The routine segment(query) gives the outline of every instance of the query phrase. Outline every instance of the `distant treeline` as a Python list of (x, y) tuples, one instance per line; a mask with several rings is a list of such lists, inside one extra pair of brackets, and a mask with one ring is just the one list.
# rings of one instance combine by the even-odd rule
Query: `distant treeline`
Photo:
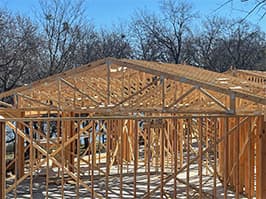
[(182, 1), (165, 0), (160, 2), (160, 12), (154, 14), (148, 10), (137, 10), (127, 22), (115, 25), (110, 29), (97, 29), (93, 23), (86, 18), (85, 5), (82, 1), (60, 0), (40, 1), (40, 9), (33, 19), (5, 10), (0, 8), (0, 93), (13, 88), (48, 76), (104, 57), (131, 58), (176, 63), (185, 63), (211, 70), (222, 72), (232, 67), (251, 70), (266, 70), (266, 40), (265, 33), (259, 27), (244, 20), (223, 18), (214, 16), (201, 18), (189, 3)]

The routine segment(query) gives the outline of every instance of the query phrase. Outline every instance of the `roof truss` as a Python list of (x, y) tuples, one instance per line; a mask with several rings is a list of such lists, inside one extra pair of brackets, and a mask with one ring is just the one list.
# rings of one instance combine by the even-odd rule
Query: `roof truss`
[[(226, 74), (217, 73), (190, 66), (184, 65), (164, 64), (160, 63), (135, 60), (120, 60), (112, 58), (108, 58), (59, 74), (55, 75), (23, 87), (22, 87), (0, 94), (0, 98), (14, 95), (16, 100), (16, 108), (25, 111), (39, 110), (85, 112), (90, 112), (102, 114), (125, 114), (137, 112), (173, 113), (214, 114), (220, 113), (231, 114), (240, 113), (262, 113), (262, 106), (266, 104), (264, 85), (254, 83)], [(1, 102), (7, 109), (11, 106)]]

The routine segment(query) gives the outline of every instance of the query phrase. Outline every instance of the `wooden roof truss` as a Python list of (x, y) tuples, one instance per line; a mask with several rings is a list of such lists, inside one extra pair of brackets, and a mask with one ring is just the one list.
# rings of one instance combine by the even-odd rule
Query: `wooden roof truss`
[(265, 94), (266, 93), (264, 84), (255, 83), (226, 74), (217, 73), (186, 65), (179, 65), (133, 60), (120, 60), (112, 58), (107, 58), (71, 70), (60, 74), (55, 75), (31, 84), (0, 94), (0, 98), (10, 96), (14, 96), (15, 104), (12, 108), (7, 104), (1, 101), (1, 105), (9, 109), (15, 108), (25, 111), (41, 110), (58, 111), (90, 112), (104, 115), (108, 114), (121, 115), (139, 112), (168, 113), (207, 114), (241, 114), (252, 113), (261, 114), (266, 103)]

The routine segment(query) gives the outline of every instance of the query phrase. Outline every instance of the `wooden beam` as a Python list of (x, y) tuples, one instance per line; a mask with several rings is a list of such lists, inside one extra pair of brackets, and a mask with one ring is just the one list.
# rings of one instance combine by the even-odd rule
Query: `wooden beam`
[[(16, 148), (18, 156), (17, 165), (18, 166), (17, 171), (17, 178), (24, 176), (24, 166), (25, 162), (24, 147), (24, 141), (25, 141), (23, 137), (18, 135), (16, 132), (16, 136), (18, 136), (17, 142), (16, 144)], [(24, 126), (20, 123), (16, 122), (16, 126), (15, 131), (17, 132), (19, 130), (23, 132), (24, 132)], [(21, 113), (20, 117), (23, 118), (24, 114), (25, 113)]]
[(138, 158), (138, 120), (134, 120), (134, 133), (133, 131), (134, 135), (134, 198), (137, 198), (137, 174)]
[[(173, 142), (174, 146), (173, 146), (174, 162), (174, 176), (178, 176), (177, 175), (177, 171), (178, 167), (177, 168), (178, 158), (178, 149), (177, 145), (178, 139), (178, 135), (179, 131), (178, 130), (178, 126), (177, 126), (178, 124), (177, 119), (173, 119), (174, 128), (173, 131)], [(174, 189), (173, 194), (174, 194), (173, 198), (176, 199), (177, 197), (177, 181), (176, 177), (174, 177)]]
[(1, 93), (0, 94), (0, 99), (6, 97), (16, 94), (18, 92), (22, 92), (32, 88), (32, 87), (36, 87), (41, 85), (42, 84), (49, 82), (55, 81), (58, 78), (64, 78), (75, 75), (75, 76), (90, 69), (92, 69), (98, 66), (103, 65), (106, 61), (106, 59), (103, 59), (96, 61), (82, 66), (77, 68), (72, 69), (65, 72), (53, 75), (44, 79), (39, 80), (32, 83), (28, 85), (20, 87)]
[(218, 105), (222, 108), (226, 110), (227, 112), (228, 110), (228, 108), (220, 101), (212, 95), (206, 90), (200, 87), (199, 90), (204, 94), (211, 99)]
[[(113, 121), (109, 120), (107, 122), (107, 128), (106, 132), (107, 136), (106, 145), (106, 166), (105, 183), (105, 187), (107, 187), (109, 186), (109, 182), (110, 166), (110, 160), (111, 154), (110, 150), (111, 144), (111, 133), (112, 131), (111, 126), (111, 122)], [(108, 189), (106, 188), (105, 193), (105, 197), (108, 198)]]
[(236, 97), (234, 93), (231, 93), (230, 96), (230, 111), (228, 111), (232, 114), (235, 114), (236, 110)]
[[(29, 160), (30, 168), (30, 197), (33, 198), (33, 178), (34, 166), (33, 168), (34, 164), (34, 159), (35, 159), (34, 155), (33, 140), (33, 133), (34, 135), (33, 128), (33, 123), (31, 120), (30, 125), (30, 144), (29, 142), (30, 146), (30, 162)], [(24, 156), (24, 153), (23, 154)]]
[(177, 99), (167, 107), (164, 109), (168, 110), (169, 109), (179, 102), (191, 93), (197, 88), (195, 87), (193, 87), (187, 91), (183, 94)]
[(78, 88), (74, 85), (71, 84), (71, 83), (66, 80), (62, 78), (59, 79), (65, 84), (70, 87), (74, 90), (87, 97), (97, 105), (101, 104), (98, 102), (90, 96), (85, 92), (82, 90)]
[(52, 105), (51, 105), (48, 103), (44, 103), (38, 100), (24, 94), (18, 93), (17, 94), (17, 95), (27, 100), (31, 101), (40, 105), (42, 105), (46, 107), (53, 108), (58, 108), (56, 106)]
[(165, 83), (165, 79), (162, 75), (160, 78), (162, 89), (162, 110), (164, 111), (166, 99)]
[(110, 72), (111, 65), (111, 61), (107, 60), (106, 62), (107, 72), (107, 92), (106, 90), (107, 94), (107, 104), (109, 105), (111, 102), (111, 93), (110, 88), (111, 90), (111, 84), (110, 86), (111, 82), (109, 81), (111, 81)]
[(2, 101), (0, 101), (0, 105), (1, 105), (11, 108), (14, 106), (12, 105)]
[[(80, 198), (80, 179), (81, 177), (80, 172), (81, 174), (80, 169), (81, 169), (80, 164), (80, 158), (81, 160), (80, 153), (80, 134), (78, 134), (77, 143), (77, 173), (76, 171), (77, 175), (76, 190), (76, 197), (79, 198)], [(67, 137), (66, 133), (63, 130), (62, 135), (62, 140), (66, 138), (64, 137)], [(82, 123), (78, 122), (77, 131), (79, 132), (81, 124)], [(93, 129), (94, 127), (94, 120), (93, 122)], [(92, 189), (92, 194), (93, 192), (93, 188)], [(94, 166), (93, 169), (94, 171)], [(65, 165), (64, 163), (63, 165)], [(92, 185), (93, 186), (93, 182)], [(75, 162), (74, 163), (75, 165)], [(63, 177), (64, 179), (64, 176)]]
[(131, 99), (135, 96), (142, 92), (148, 88), (153, 85), (157, 82), (158, 82), (159, 78), (155, 78), (153, 81), (145, 86), (144, 87), (133, 94), (124, 99), (116, 104), (113, 108), (114, 108), (120, 105), (121, 104), (122, 104), (127, 101)]
[(147, 158), (148, 160), (147, 161), (148, 163), (147, 168), (148, 166), (147, 170), (148, 168), (147, 177), (147, 195), (149, 199), (150, 197), (150, 190), (151, 174), (150, 176), (151, 164), (152, 159), (151, 156), (152, 158), (151, 151), (151, 132), (150, 125), (147, 129), (148, 139), (147, 137), (148, 141), (147, 146), (148, 147), (147, 151), (148, 149), (147, 154), (148, 158)]
[(224, 131), (224, 133), (223, 131), (225, 137), (224, 140), (224, 160), (223, 165), (224, 163), (223, 167), (224, 171), (223, 172), (224, 176), (223, 181), (224, 179), (223, 183), (224, 193), (224, 199), (227, 199), (227, 185), (228, 169), (228, 152), (229, 154), (228, 149), (228, 118), (224, 118), (224, 124), (223, 122), (224, 128), (223, 126)]
[(258, 129), (257, 144), (256, 149), (257, 151), (256, 156), (257, 154), (256, 161), (256, 166), (257, 164), (256, 173), (256, 177), (257, 175), (256, 181), (257, 179), (256, 186), (256, 198), (260, 198), (261, 199), (265, 198), (266, 194), (266, 150), (266, 120), (261, 116), (258, 123), (259, 127)]
[[(191, 124), (191, 119), (188, 119), (187, 122), (186, 132), (187, 134), (186, 146), (187, 154), (186, 152), (187, 158), (187, 162), (186, 179), (186, 197), (189, 198), (190, 198), (190, 187), (188, 186), (190, 183), (190, 164), (191, 166), (190, 159), (190, 141), (191, 127), (192, 129)], [(200, 156), (198, 156), (200, 161), (202, 161)], [(202, 157), (202, 152), (201, 155)]]
[[(240, 160), (239, 156), (240, 150), (239, 145), (240, 147), (240, 140), (239, 142), (240, 136), (240, 128), (238, 127), (236, 131), (236, 142), (235, 147), (236, 147), (235, 151), (237, 159), (236, 162), (236, 177), (235, 175), (236, 179), (236, 199), (239, 199), (240, 188), (239, 181), (240, 177), (239, 175), (240, 171), (239, 173), (240, 165)], [(238, 118), (237, 116), (237, 124), (239, 127), (240, 120), (239, 116)]]
[(0, 122), (0, 199), (5, 199), (6, 194), (5, 190), (6, 190), (6, 157), (5, 158), (6, 150), (5, 139), (6, 135), (5, 130), (5, 124), (4, 122)]
[[(199, 144), (198, 142), (199, 149), (198, 153), (199, 157), (199, 167), (198, 165), (199, 169), (199, 198), (202, 199), (203, 197), (202, 186), (203, 188), (202, 175), (202, 166), (203, 160), (202, 151), (203, 141), (202, 143), (203, 139), (203, 128), (202, 126), (203, 122), (203, 118), (199, 118), (198, 121), (199, 125), (198, 123), (199, 139)], [(208, 131), (207, 133), (206, 131), (206, 137), (207, 135)], [(216, 147), (215, 145), (214, 147)]]
[(214, 120), (214, 177), (213, 182), (214, 182), (213, 186), (214, 186), (213, 190), (213, 194), (214, 198), (217, 198), (217, 181), (216, 183), (217, 175), (217, 150), (218, 146), (217, 142), (218, 126), (217, 128), (218, 124), (217, 119), (216, 117)]
[(160, 165), (161, 169), (160, 180), (161, 187), (160, 188), (160, 194), (161, 198), (163, 198), (164, 190), (164, 170), (165, 164), (164, 166), (165, 160), (165, 156), (164, 158), (165, 152), (165, 148), (164, 150), (165, 143), (164, 139), (165, 137), (164, 132), (165, 134), (165, 127), (163, 124), (163, 126), (160, 130), (159, 128), (160, 136), (160, 150), (161, 148), (160, 157), (161, 155), (160, 160), (161, 160)]

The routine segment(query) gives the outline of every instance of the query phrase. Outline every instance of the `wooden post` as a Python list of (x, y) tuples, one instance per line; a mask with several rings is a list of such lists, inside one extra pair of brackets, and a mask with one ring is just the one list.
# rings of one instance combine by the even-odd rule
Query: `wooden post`
[(230, 95), (230, 112), (231, 114), (235, 114), (236, 106), (235, 94), (233, 93), (231, 94)]
[(123, 125), (124, 121), (123, 120), (119, 120), (119, 132), (120, 140), (119, 138), (120, 142), (119, 144), (120, 148), (119, 146), (120, 150), (120, 155), (119, 159), (120, 165), (119, 164), (120, 170), (119, 172), (120, 176), (120, 198), (122, 199), (123, 195), (123, 153), (124, 149), (123, 144), (124, 146), (123, 140), (124, 142), (123, 137)]
[[(91, 166), (92, 164), (91, 171), (91, 191), (92, 189), (91, 195), (93, 199), (94, 197), (94, 170), (96, 166), (96, 135), (95, 126), (95, 122), (93, 119), (92, 124), (92, 146), (91, 144), (92, 150), (91, 149), (92, 153), (92, 161)], [(108, 187), (105, 188), (108, 189)]]
[[(22, 178), (20, 177), (24, 176), (24, 166), (25, 162), (24, 149), (24, 138), (18, 135), (15, 136), (18, 136), (16, 147), (17, 152), (18, 156), (17, 165), (17, 179)], [(18, 123), (17, 121), (16, 126), (17, 128), (23, 132), (24, 132), (23, 125)], [(25, 115), (22, 113), (21, 112), (20, 117), (22, 117)]]
[[(251, 155), (252, 147), (252, 136), (251, 138), (252, 124), (251, 117), (249, 117), (248, 126), (248, 150), (247, 148), (248, 152), (248, 164), (247, 162), (248, 168), (248, 172), (247, 170), (248, 176), (248, 187), (247, 185), (248, 189), (247, 190), (248, 198), (249, 198), (253, 197), (250, 195), (252, 195), (251, 191), (252, 187), (252, 170), (253, 166), (251, 160), (252, 153)], [(265, 187), (265, 184), (264, 185)]]
[(134, 122), (134, 198), (137, 198), (137, 174), (138, 158), (138, 122), (136, 119)]
[(165, 143), (164, 138), (165, 127), (163, 126), (164, 127), (159, 130), (161, 136), (160, 140), (161, 138), (161, 144), (160, 142), (161, 148), (160, 147), (161, 151), (161, 158), (160, 156), (161, 162), (161, 177), (160, 181), (161, 185), (160, 190), (160, 194), (161, 198), (163, 198), (164, 190), (164, 160), (165, 162), (164, 157), (164, 147)]
[(165, 106), (165, 80), (163, 76), (161, 76), (160, 79), (161, 79), (162, 87), (162, 109), (164, 112)]
[(107, 104), (109, 105), (111, 101), (111, 96), (110, 93), (111, 95), (110, 90), (111, 89), (110, 82), (110, 68), (111, 62), (109, 61), (108, 60), (106, 64), (107, 70)]
[(257, 175), (256, 190), (256, 198), (261, 199), (266, 198), (266, 154), (266, 118), (263, 118), (263, 116), (261, 116), (258, 123), (259, 125), (257, 140), (257, 146), (256, 148), (257, 152), (256, 163), (257, 167), (256, 172), (257, 172), (256, 177)]
[(187, 131), (186, 129), (187, 137), (187, 141), (186, 139), (187, 145), (186, 143), (187, 151), (187, 164), (186, 168), (187, 166), (186, 177), (186, 197), (189, 198), (190, 196), (189, 191), (190, 193), (190, 186), (189, 188), (190, 178), (190, 136), (191, 130), (190, 132), (191, 128), (191, 118), (189, 118), (186, 125), (187, 125)]
[(240, 188), (239, 183), (239, 172), (240, 174), (239, 170), (240, 166), (239, 167), (240, 162), (239, 153), (240, 149), (239, 151), (239, 142), (240, 126), (239, 128), (240, 119), (241, 118), (237, 117), (237, 125), (238, 127), (236, 131), (236, 146), (235, 144), (236, 150), (235, 148), (236, 156), (236, 177), (235, 175), (236, 179), (236, 199), (239, 199)]
[(147, 160), (148, 159), (147, 163), (148, 161), (148, 166), (147, 181), (147, 197), (150, 198), (150, 161), (152, 161), (151, 154), (151, 137), (150, 133), (151, 135), (150, 125), (147, 129), (148, 139), (148, 144), (147, 144), (148, 146), (147, 147), (148, 153), (147, 157), (148, 156)]
[(213, 197), (216, 198), (217, 198), (217, 190), (216, 186), (217, 172), (217, 150), (218, 146), (217, 141), (217, 118), (215, 118), (214, 123), (214, 135), (215, 133), (214, 138), (214, 182)]
[(224, 158), (223, 163), (224, 163), (223, 167), (224, 171), (224, 180), (223, 178), (224, 182), (223, 181), (224, 189), (224, 199), (228, 198), (227, 197), (227, 186), (228, 170), (228, 142), (228, 118), (225, 118), (224, 121), (224, 137), (225, 135), (224, 142)]
[[(65, 152), (64, 159), (65, 157), (65, 166), (70, 170), (68, 171), (74, 172), (74, 162), (75, 146), (75, 142), (73, 142), (67, 146)], [(67, 139), (72, 138), (75, 133), (79, 133), (78, 132), (74, 132), (75, 130), (75, 125), (73, 120), (66, 120), (62, 121), (62, 123), (63, 128), (62, 133), (63, 133), (65, 134), (64, 139), (65, 139), (64, 142), (67, 142)], [(73, 117), (76, 115), (72, 112), (64, 112), (62, 113), (63, 117)], [(67, 151), (69, 152), (66, 152)]]
[[(80, 124), (81, 126), (80, 121), (78, 121), (78, 125), (77, 130), (78, 134), (77, 143), (77, 173), (76, 190), (76, 197), (78, 198), (80, 197), (79, 192), (80, 194), (79, 188), (80, 190)], [(64, 130), (62, 133), (62, 140), (65, 139), (66, 141), (67, 135), (65, 131)], [(93, 122), (93, 132), (94, 130), (94, 120)], [(64, 172), (63, 174), (63, 179), (64, 177)], [(93, 188), (93, 184), (92, 182), (92, 186)], [(95, 169), (93, 168), (92, 168), (93, 170)], [(80, 118), (80, 115), (79, 116)]]
[(174, 138), (173, 136), (174, 142), (173, 152), (174, 156), (174, 177), (175, 175), (174, 180), (174, 197), (172, 198), (176, 199), (177, 197), (177, 182), (176, 178), (177, 174), (177, 154), (178, 156), (177, 149), (177, 136), (178, 132), (177, 121), (178, 120), (174, 119), (174, 136), (173, 134)]
[[(199, 156), (199, 197), (200, 199), (204, 198), (202, 196), (202, 184), (203, 186), (202, 179), (202, 164), (203, 160), (202, 151), (202, 143), (203, 145), (202, 141), (203, 137), (202, 134), (203, 128), (202, 130), (203, 119), (201, 118), (198, 119), (199, 124), (198, 129), (199, 127), (199, 144), (198, 142), (199, 148), (198, 154)], [(206, 132), (206, 136), (207, 138), (208, 131)], [(207, 124), (207, 120), (206, 118), (206, 122)], [(207, 166), (206, 169), (207, 171)], [(208, 140), (207, 141), (208, 143)]]
[(108, 193), (109, 181), (110, 165), (110, 153), (111, 131), (111, 122), (109, 119), (107, 122), (107, 129), (106, 133), (107, 138), (106, 143), (106, 166), (105, 183), (106, 190), (105, 193), (105, 197), (108, 198)]
[[(49, 149), (50, 135), (51, 131), (50, 133), (50, 120), (47, 120), (47, 125), (46, 140), (46, 152), (47, 150), (46, 159), (46, 198), (48, 198), (49, 180), (49, 168), (50, 170), (49, 165)], [(50, 117), (50, 110), (48, 113), (48, 117)]]
[(34, 122), (30, 121), (30, 197), (33, 198), (33, 172), (34, 166), (33, 168), (34, 160), (37, 157), (34, 157), (33, 141), (33, 123)]
[(4, 199), (5, 197), (5, 192), (6, 184), (5, 180), (6, 174), (6, 163), (5, 156), (6, 152), (5, 137), (6, 136), (5, 131), (5, 124), (4, 122), (0, 122), (0, 199)]

